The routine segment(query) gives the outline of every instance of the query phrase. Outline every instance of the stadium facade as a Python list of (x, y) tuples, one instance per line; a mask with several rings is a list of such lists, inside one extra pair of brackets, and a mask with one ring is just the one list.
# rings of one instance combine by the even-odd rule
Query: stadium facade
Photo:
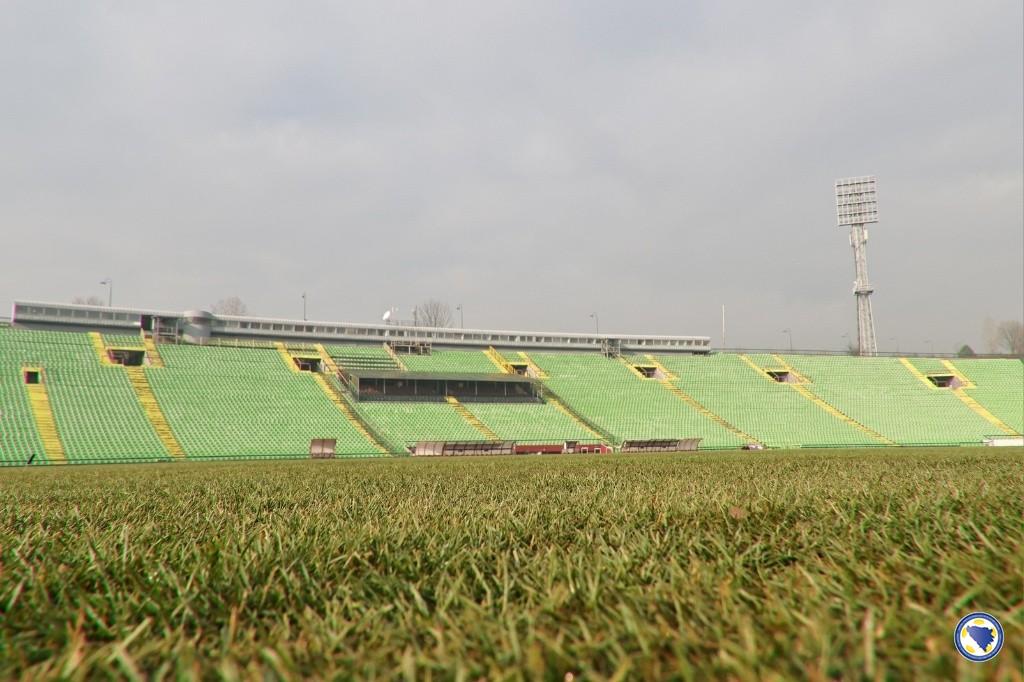
[(962, 359), (713, 352), (708, 337), (592, 334), (460, 329), (306, 321), (19, 301), (14, 304), (10, 324), (0, 326), (0, 464), (156, 461), (237, 458), (481, 454), (908, 445), (1019, 444), (1024, 427), (1024, 364), (1018, 359)]

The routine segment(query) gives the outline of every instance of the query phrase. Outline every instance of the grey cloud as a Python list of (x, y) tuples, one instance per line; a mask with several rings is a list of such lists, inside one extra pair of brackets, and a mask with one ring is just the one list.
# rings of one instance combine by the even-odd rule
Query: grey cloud
[(311, 315), (332, 319), (374, 320), (389, 304), (406, 307), (432, 295), (465, 304), (467, 325), (589, 330), (591, 310), (600, 310), (603, 330), (718, 335), (720, 304), (729, 306), (730, 345), (777, 346), (790, 326), (798, 346), (837, 347), (854, 326), (851, 257), (844, 233), (834, 226), (831, 182), (844, 175), (878, 173), (882, 218), (868, 245), (881, 344), (950, 349), (963, 341), (979, 347), (983, 319), (1019, 316), (1024, 305), (1021, 6), (1017, 3), (724, 4), (720, 3), (372, 3), (82, 3), (22, 2), (0, 9), (0, 74), (6, 110), (0, 120), (1, 298), (69, 298), (92, 292), (110, 274), (120, 303), (185, 309), (238, 293), (255, 313), (295, 317), (308, 290)]

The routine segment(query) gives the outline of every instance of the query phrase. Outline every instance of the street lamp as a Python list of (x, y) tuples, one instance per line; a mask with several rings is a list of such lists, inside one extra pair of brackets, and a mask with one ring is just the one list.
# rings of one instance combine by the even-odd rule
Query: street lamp
[(307, 319), (307, 296), (306, 292), (303, 292), (301, 297), (303, 302), (303, 320), (306, 321)]
[(464, 328), (464, 315), (463, 306), (460, 302), (456, 308), (460, 315), (460, 328)]
[(791, 329), (787, 328), (787, 329), (782, 330), (782, 333), (788, 334), (789, 340), (789, 349), (792, 353), (793, 349), (793, 346)]
[(844, 341), (845, 350), (849, 351), (850, 346), (849, 335), (845, 333), (841, 335), (841, 337)]
[(600, 333), (599, 328), (599, 318), (597, 313), (593, 312), (588, 316), (595, 320), (595, 333), (598, 334)]
[(112, 307), (112, 290), (113, 282), (112, 278), (107, 277), (99, 283), (108, 286), (108, 307)]
[(900, 350), (899, 341), (897, 337), (890, 337), (889, 340), (895, 342), (896, 348), (896, 352), (900, 354)]
[(929, 344), (930, 350), (930, 354), (934, 355), (934, 344), (932, 340), (925, 340), (925, 343)]

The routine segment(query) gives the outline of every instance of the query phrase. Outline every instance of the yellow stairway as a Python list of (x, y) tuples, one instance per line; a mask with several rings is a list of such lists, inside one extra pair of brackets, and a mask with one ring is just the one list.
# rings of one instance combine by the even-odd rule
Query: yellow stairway
[(499, 436), (490, 429), (466, 408), (458, 399), (453, 396), (447, 396), (446, 400), (459, 414), (462, 418), (482, 434), (490, 440), (502, 440)]
[[(879, 442), (889, 445), (895, 445), (895, 443), (839, 410), (812, 392), (805, 384), (809, 383), (806, 378), (801, 375), (788, 365), (782, 357), (777, 354), (772, 354), (773, 359), (778, 363), (778, 367), (796, 377), (798, 381), (791, 383), (787, 382), (786, 385), (816, 406), (837, 419), (844, 422), (857, 429)], [(766, 371), (751, 360), (748, 356), (741, 354), (739, 357), (767, 380), (778, 384)]]
[(578, 416), (575, 412), (571, 410), (557, 397), (549, 391), (544, 391), (544, 398), (546, 402), (567, 416), (582, 428), (602, 442), (614, 444), (614, 440), (598, 432), (589, 424)]
[(632, 362), (620, 355), (616, 358), (633, 373), (637, 377), (642, 380), (648, 380), (649, 378), (642, 373), (636, 368)]
[(513, 373), (509, 365), (499, 353), (492, 347), (488, 347), (484, 352), (494, 365), (499, 369), (501, 373), (508, 374)]
[(165, 367), (164, 363), (159, 353), (155, 339), (150, 335), (146, 335), (145, 331), (140, 331), (146, 352), (146, 355), (149, 360), (149, 365), (153, 367)]
[(747, 443), (760, 443), (757, 439), (744, 432), (707, 408), (668, 379), (661, 379), (657, 381), (674, 395), (704, 416), (743, 439)]
[[(606, 443), (614, 444), (615, 440), (608, 435), (597, 430), (577, 414), (546, 386), (542, 386), (542, 393), (545, 401), (563, 413), (596, 438)], [(523, 362), (527, 365), (529, 377), (539, 379), (548, 379), (549, 377), (532, 359), (525, 351), (519, 351), (518, 354)]]
[(362, 420), (341, 394), (329, 381), (323, 374), (313, 372), (312, 376), (326, 395), (357, 431), (381, 453), (388, 453), (389, 451), (370, 431)]
[(286, 365), (290, 368), (292, 372), (298, 373), (300, 371), (283, 342), (275, 342), (274, 345), (278, 351)]
[(95, 331), (88, 334), (94, 349), (101, 364), (108, 365), (113, 365), (107, 353), (106, 347), (101, 334)]
[(143, 409), (147, 417), (168, 454), (175, 459), (184, 459), (186, 454), (174, 435), (153, 392), (142, 367), (138, 366), (125, 366), (124, 369)]
[(921, 372), (908, 358), (903, 357), (899, 360), (908, 370), (926, 386), (933, 390), (949, 390), (968, 407), (977, 414), (1007, 435), (1021, 435), (999, 419), (965, 392), (965, 389), (975, 388), (975, 385), (948, 360), (941, 360), (942, 365), (954, 376), (958, 379), (961, 385), (959, 387), (950, 389), (938, 387), (929, 380), (927, 375)]
[(388, 343), (384, 343), (383, 346), (385, 350), (398, 366), (400, 370), (407, 371), (407, 368), (405, 364), (398, 355)]
[(550, 377), (538, 366), (534, 362), (528, 354), (523, 351), (519, 351), (519, 355), (527, 365), (529, 370), (530, 376), (540, 379), (546, 379)]
[(928, 379), (927, 376), (911, 363), (907, 357), (901, 357), (900, 361), (905, 367), (912, 374), (928, 388), (934, 390), (939, 390), (939, 388)]
[[(56, 425), (45, 384), (41, 381), (36, 384), (25, 384), (37, 430), (44, 449), (45, 456), (50, 463), (61, 464), (68, 463)], [(27, 367), (22, 370), (23, 376), (26, 371), (39, 371), (41, 379), (43, 375), (41, 368)]]
[(339, 369), (331, 356), (323, 345), (324, 344), (316, 344), (315, 347), (320, 356), (322, 364), (327, 373), (337, 376)]
[(940, 362), (949, 372), (957, 378), (960, 384), (960, 388), (966, 388), (971, 389), (976, 388), (976, 385), (965, 375), (961, 373), (957, 367), (956, 368), (950, 360), (944, 359)]
[(669, 380), (674, 380), (678, 377), (675, 375), (666, 368), (651, 354), (647, 354), (644, 356), (663, 376), (663, 377)]
[(967, 394), (965, 389), (974, 388), (974, 384), (967, 379), (949, 360), (942, 360), (943, 366), (947, 368), (961, 383), (959, 387), (952, 389), (954, 394), (966, 405), (977, 414), (1006, 434), (1017, 436), (1022, 434), (1017, 433), (1014, 429), (1006, 424)]

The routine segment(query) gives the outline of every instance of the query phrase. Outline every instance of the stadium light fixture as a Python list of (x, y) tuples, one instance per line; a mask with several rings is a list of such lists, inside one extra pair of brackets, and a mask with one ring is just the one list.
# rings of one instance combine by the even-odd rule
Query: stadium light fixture
[(107, 277), (99, 283), (108, 286), (108, 307), (112, 307), (112, 290), (113, 282), (112, 278)]
[(787, 334), (789, 338), (789, 350), (793, 352), (793, 347), (792, 334), (791, 329), (787, 328), (787, 329), (782, 330), (782, 333)]
[(599, 327), (599, 318), (597, 313), (593, 312), (588, 316), (595, 320), (595, 332), (596, 334), (600, 334)]
[(875, 176), (861, 176), (836, 180), (835, 187), (838, 226), (861, 225), (878, 222), (877, 188), (877, 181)]
[(456, 308), (460, 315), (460, 328), (464, 328), (464, 317), (463, 304), (459, 303)]

